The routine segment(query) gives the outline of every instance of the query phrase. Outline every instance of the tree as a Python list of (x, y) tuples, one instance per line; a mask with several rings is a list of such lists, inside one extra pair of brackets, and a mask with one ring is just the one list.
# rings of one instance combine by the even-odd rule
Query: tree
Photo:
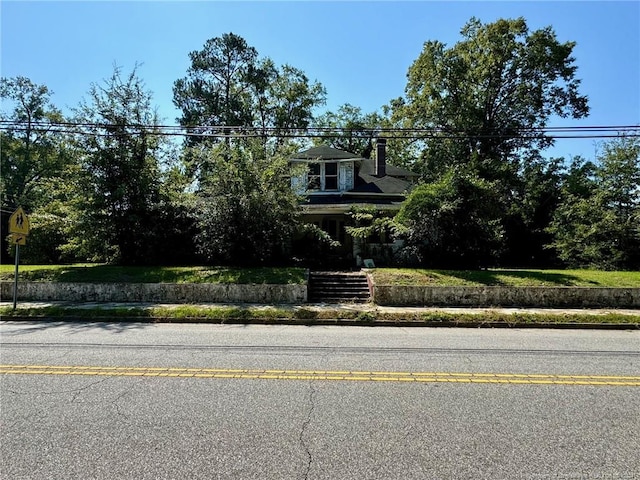
[[(187, 71), (187, 76), (174, 82), (174, 103), (182, 112), (179, 123), (197, 135), (189, 137), (188, 146), (204, 142), (204, 137), (196, 134), (215, 134), (207, 143), (217, 143), (223, 136), (230, 146), (230, 135), (238, 128), (257, 132), (266, 144), (270, 137), (276, 138), (276, 146), (282, 145), (282, 137), (293, 130), (307, 127), (311, 121), (313, 109), (325, 101), (326, 92), (320, 83), (310, 81), (302, 71), (288, 65), (277, 67), (270, 58), (259, 59), (256, 49), (248, 45), (243, 38), (230, 32), (207, 41), (203, 49), (189, 53), (191, 65)], [(202, 172), (201, 176), (206, 176), (208, 172)], [(200, 166), (194, 165), (196, 171)]]
[(381, 127), (382, 119), (376, 112), (364, 114), (361, 108), (347, 103), (340, 106), (336, 113), (328, 111), (316, 118), (314, 122), (314, 127), (321, 129), (319, 136), (314, 141), (317, 145), (327, 143), (332, 147), (359, 155), (363, 158), (371, 158), (374, 148), (374, 141), (378, 137)]
[(516, 175), (520, 164), (520, 154), (524, 151), (530, 155), (552, 144), (554, 140), (540, 131), (552, 116), (582, 118), (588, 114), (587, 98), (578, 93), (580, 80), (576, 78), (576, 68), (572, 54), (575, 42), (559, 43), (551, 26), (530, 32), (523, 18), (512, 20), (501, 19), (493, 23), (483, 24), (473, 17), (462, 29), (462, 40), (449, 48), (439, 41), (426, 41), (420, 55), (409, 69), (405, 105), (395, 113), (406, 121), (407, 126), (430, 129), (433, 133), (423, 154), (423, 161), (428, 164), (428, 170), (442, 173), (454, 164), (466, 164), (487, 180), (501, 180), (508, 188)]
[(265, 144), (270, 136), (275, 139), (275, 147), (281, 146), (284, 142), (286, 135), (300, 129), (306, 129), (312, 120), (312, 110), (325, 102), (326, 92), (323, 86), (317, 82), (310, 82), (307, 76), (301, 70), (286, 64), (277, 69), (269, 58), (261, 62), (261, 67), (255, 70), (251, 79), (254, 95), (254, 101), (252, 125), (258, 127)]
[(502, 230), (499, 213), (495, 208), (495, 185), (478, 177), (473, 173), (456, 170), (450, 170), (439, 181), (420, 185), (413, 190), (397, 215), (396, 221), (406, 228), (406, 246), (404, 250), (404, 256), (409, 259), (415, 259), (420, 265), (435, 268), (456, 268), (463, 269), (485, 267), (495, 264), (502, 234)]
[(574, 267), (590, 267), (610, 269), (640, 269), (640, 139), (622, 137), (605, 144), (598, 164), (574, 165), (563, 190), (563, 198), (548, 229), (553, 236), (552, 246), (567, 265)]
[(85, 126), (83, 132), (77, 135), (75, 140), (82, 167), (80, 186), (85, 199), (84, 208), (78, 219), (74, 246), (91, 259), (115, 261), (126, 265), (148, 263), (155, 244), (154, 233), (165, 228), (155, 222), (159, 201), (159, 159), (161, 146), (157, 128), (158, 122), (157, 116), (151, 105), (151, 93), (147, 91), (135, 68), (130, 74), (123, 76), (119, 68), (115, 67), (112, 75), (100, 85), (94, 83), (90, 88), (88, 101), (83, 101), (77, 109), (77, 121)]
[(221, 145), (200, 150), (200, 155), (206, 156), (206, 162), (211, 165), (211, 174), (202, 185), (197, 197), (197, 213), (199, 232), (197, 240), (200, 251), (209, 262), (251, 266), (281, 263), (289, 260), (293, 236), (299, 226), (299, 211), (298, 200), (290, 187), (289, 178), (289, 165), (286, 157), (266, 157), (261, 145), (255, 145), (251, 148), (237, 145), (231, 146)]
[(512, 202), (504, 211), (503, 225), (505, 230), (503, 241), (503, 249), (500, 254), (500, 266), (548, 268), (559, 267), (560, 261), (555, 252), (546, 246), (553, 240), (547, 229), (562, 198), (562, 188), (567, 176), (563, 157), (547, 160), (537, 155), (525, 160), (511, 193)]
[[(551, 27), (530, 31), (524, 19), (500, 20), (485, 25), (473, 17), (461, 30), (462, 40), (449, 47), (438, 41), (426, 41), (421, 53), (409, 69), (405, 99), (395, 100), (392, 110), (393, 121), (405, 127), (426, 130), (418, 142), (421, 149), (417, 170), (428, 184), (436, 184), (452, 172), (462, 173), (487, 182), (496, 190), (494, 195), (484, 197), (484, 202), (495, 202), (488, 209), (499, 214), (493, 219), (502, 224), (503, 233), (500, 237), (501, 260), (508, 264), (553, 262), (553, 257), (541, 247), (550, 240), (545, 229), (559, 198), (559, 166), (542, 158), (541, 152), (554, 141), (544, 130), (552, 116), (582, 118), (588, 114), (587, 98), (579, 93), (580, 80), (576, 78), (577, 68), (573, 56), (574, 42), (559, 42)], [(474, 214), (473, 205), (468, 203), (470, 219)]]
[(69, 161), (68, 150), (65, 145), (65, 136), (56, 132), (52, 125), (63, 121), (62, 113), (50, 102), (51, 91), (45, 86), (36, 84), (26, 77), (19, 76), (14, 78), (0, 78), (0, 97), (14, 106), (12, 113), (3, 112), (0, 118), (2, 127), (0, 134), (0, 167), (2, 174), (0, 179), (1, 205), (4, 209), (13, 209), (20, 205), (30, 212), (42, 204), (41, 199), (43, 193), (42, 186), (47, 180), (59, 176)]
[[(187, 77), (176, 80), (173, 89), (175, 106), (183, 112), (179, 120), (182, 126), (189, 127), (191, 132), (204, 134), (218, 131), (215, 127), (240, 127), (250, 125), (252, 119), (251, 90), (250, 78), (259, 77), (256, 72), (258, 54), (255, 48), (249, 46), (243, 38), (233, 33), (229, 33), (206, 41), (202, 50), (189, 53), (191, 64), (187, 71)], [(191, 137), (189, 145), (203, 140), (201, 137)]]

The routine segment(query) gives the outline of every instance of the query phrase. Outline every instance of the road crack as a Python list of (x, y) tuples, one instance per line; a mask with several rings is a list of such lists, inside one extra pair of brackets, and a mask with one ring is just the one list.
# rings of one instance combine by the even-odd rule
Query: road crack
[(15, 395), (35, 396), (42, 395), (50, 395), (73, 394), (70, 403), (74, 403), (82, 392), (94, 386), (109, 380), (109, 377), (105, 377), (95, 381), (91, 382), (75, 388), (62, 390), (55, 390), (47, 391), (43, 390), (33, 391), (27, 391), (15, 390), (7, 388), (3, 388), (3, 393), (9, 393)]
[(109, 402), (115, 410), (117, 416), (124, 424), (128, 425), (133, 426), (132, 417), (126, 413), (125, 414), (124, 407), (120, 404), (120, 400), (132, 393), (145, 379), (143, 378), (136, 381), (130, 386), (126, 388), (122, 391), (114, 398)]
[(299, 438), (300, 443), (305, 451), (307, 456), (307, 463), (303, 478), (307, 480), (309, 475), (313, 459), (310, 448), (305, 439), (305, 434), (310, 424), (311, 420), (315, 407), (315, 395), (316, 391), (312, 382), (310, 382), (309, 385), (309, 401), (308, 399), (309, 407), (307, 417), (303, 423), (300, 433)]

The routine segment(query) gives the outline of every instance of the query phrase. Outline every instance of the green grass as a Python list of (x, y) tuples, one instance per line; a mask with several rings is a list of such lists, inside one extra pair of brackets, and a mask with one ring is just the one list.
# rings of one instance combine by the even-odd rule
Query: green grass
[[(20, 265), (20, 281), (103, 283), (184, 283), (265, 284), (303, 284), (306, 280), (306, 271), (301, 268), (240, 268), (199, 266), (195, 267), (124, 267), (100, 264), (75, 264), (71, 265)], [(640, 272), (623, 271), (569, 270), (514, 270), (498, 269), (471, 271), (384, 268), (370, 269), (376, 284), (381, 285), (454, 286), (544, 286), (613, 287), (619, 288), (630, 287), (640, 287)], [(0, 281), (13, 281), (14, 265), (0, 265)]]
[(640, 272), (626, 271), (568, 270), (509, 270), (497, 269), (472, 271), (429, 270), (423, 269), (378, 268), (370, 270), (377, 285), (385, 285), (452, 286), (564, 286), (589, 287), (613, 287), (617, 288), (632, 287), (640, 288)]
[[(74, 264), (72, 265), (20, 265), (19, 270), (19, 279), (26, 281), (59, 282), (104, 283), (192, 283), (259, 284), (298, 284), (306, 282), (306, 271), (301, 268), (253, 268), (201, 267), (124, 267), (100, 264)], [(13, 280), (15, 267), (11, 265), (0, 265), (0, 280), (7, 281)]]
[(183, 305), (175, 307), (163, 307), (79, 308), (71, 306), (52, 306), (37, 308), (19, 308), (14, 311), (11, 307), (0, 308), (0, 317), (8, 321), (13, 318), (42, 320), (113, 321), (125, 320), (130, 321), (209, 322), (256, 322), (275, 323), (279, 321), (309, 323), (328, 321), (333, 322), (346, 321), (365, 324), (375, 321), (390, 325), (397, 324), (463, 326), (468, 325), (477, 326), (481, 325), (496, 326), (502, 325), (511, 327), (533, 325), (610, 324), (620, 324), (635, 328), (640, 327), (640, 314), (609, 313), (605, 314), (575, 313), (517, 313), (511, 314), (489, 311), (458, 314), (437, 311), (421, 312), (386, 312), (374, 310), (364, 311), (324, 309), (320, 310), (304, 307), (273, 307), (259, 308), (248, 306), (223, 306), (207, 307), (191, 305)]

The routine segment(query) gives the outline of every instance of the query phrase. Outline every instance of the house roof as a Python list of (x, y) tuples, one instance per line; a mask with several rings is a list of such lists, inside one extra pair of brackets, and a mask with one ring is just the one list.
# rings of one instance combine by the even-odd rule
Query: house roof
[(299, 153), (292, 157), (292, 160), (317, 160), (321, 161), (336, 160), (355, 160), (357, 167), (358, 165), (354, 188), (348, 192), (361, 193), (386, 194), (393, 195), (405, 194), (411, 188), (411, 183), (403, 179), (420, 176), (406, 169), (394, 166), (388, 163), (386, 165), (386, 174), (383, 178), (375, 176), (375, 165), (376, 161), (373, 159), (366, 159), (352, 153), (330, 147), (326, 145), (321, 146), (314, 147)]
[[(386, 175), (394, 177), (419, 177), (419, 175), (406, 169), (399, 167), (386, 163)], [(375, 163), (376, 163), (374, 159), (361, 159), (360, 174), (374, 175), (375, 171)]]
[(360, 171), (355, 187), (350, 191), (355, 192), (364, 192), (390, 194), (402, 194), (407, 192), (411, 186), (410, 182), (388, 175), (381, 177), (361, 173)]
[(323, 146), (314, 147), (296, 154), (292, 159), (315, 160), (337, 160), (348, 159), (361, 160), (361, 157), (352, 153), (330, 147), (326, 145), (321, 145)]

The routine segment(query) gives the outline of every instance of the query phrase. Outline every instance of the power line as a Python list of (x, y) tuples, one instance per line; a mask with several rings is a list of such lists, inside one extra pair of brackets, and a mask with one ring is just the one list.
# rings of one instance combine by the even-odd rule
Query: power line
[(136, 134), (140, 135), (212, 138), (260, 138), (277, 136), (284, 138), (321, 138), (348, 134), (352, 135), (381, 136), (391, 139), (489, 139), (493, 138), (510, 139), (533, 139), (543, 137), (553, 139), (586, 139), (613, 138), (623, 135), (630, 137), (640, 137), (640, 125), (579, 126), (567, 127), (534, 127), (506, 129), (502, 131), (476, 133), (433, 127), (408, 128), (404, 127), (374, 127), (370, 128), (318, 127), (294, 128), (236, 126), (222, 125), (199, 125), (193, 126), (64, 122), (16, 122), (0, 120), (0, 130), (24, 132), (46, 128), (46, 132), (51, 134), (90, 135), (104, 137), (112, 137), (124, 134)]

